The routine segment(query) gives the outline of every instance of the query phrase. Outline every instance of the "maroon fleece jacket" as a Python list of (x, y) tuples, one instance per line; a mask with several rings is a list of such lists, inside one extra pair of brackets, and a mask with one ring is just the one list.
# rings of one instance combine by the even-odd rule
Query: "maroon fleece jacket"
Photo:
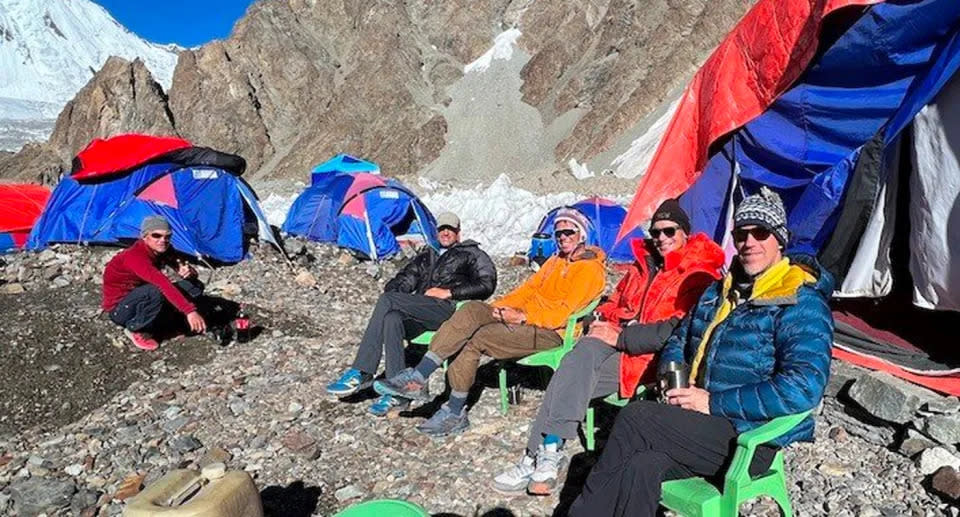
[(112, 311), (123, 298), (135, 288), (147, 283), (156, 286), (170, 303), (180, 311), (185, 314), (195, 311), (196, 307), (187, 298), (167, 277), (160, 269), (164, 261), (164, 257), (151, 250), (142, 240), (138, 240), (135, 244), (113, 257), (106, 266), (103, 275), (103, 288), (102, 309), (107, 312)]

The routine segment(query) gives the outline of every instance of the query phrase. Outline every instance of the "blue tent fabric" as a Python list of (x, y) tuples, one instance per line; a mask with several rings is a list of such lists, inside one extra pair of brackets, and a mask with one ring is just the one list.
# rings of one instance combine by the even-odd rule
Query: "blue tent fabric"
[[(582, 200), (570, 206), (583, 214), (591, 223), (588, 233), (587, 244), (600, 247), (607, 254), (608, 260), (616, 262), (632, 262), (634, 258), (630, 243), (635, 239), (642, 239), (646, 237), (642, 229), (637, 228), (617, 243), (616, 238), (626, 214), (626, 208), (610, 200), (594, 197)], [(548, 212), (541, 221), (534, 236), (527, 254), (531, 260), (536, 256), (548, 257), (556, 252), (556, 245), (552, 235), (554, 218), (558, 210), (564, 207), (557, 207)]]
[(957, 40), (960, 20), (960, 2), (951, 0), (889, 1), (872, 7), (812, 63), (795, 85), (770, 106), (766, 112), (733, 133), (721, 150), (712, 157), (700, 179), (682, 198), (682, 205), (699, 207), (691, 216), (694, 228), (721, 238), (725, 221), (726, 197), (720, 193), (729, 189), (737, 173), (737, 195), (749, 195), (765, 185), (779, 191), (787, 207), (794, 251), (817, 253), (832, 233), (852, 173), (862, 148), (878, 131), (884, 131), (885, 144), (890, 144), (960, 66), (960, 45)]
[(356, 182), (364, 180), (361, 173), (335, 173), (327, 176), (324, 180), (313, 184), (300, 194), (291, 206), (282, 228), (284, 232), (319, 242), (329, 242), (355, 251), (374, 260), (386, 258), (400, 251), (396, 237), (398, 233), (420, 235), (429, 246), (439, 249), (435, 218), (418, 197), (397, 180), (380, 177), (373, 183), (357, 191)]
[(8, 233), (4, 233), (0, 232), (0, 254), (16, 248), (16, 246), (11, 235)]
[[(85, 244), (116, 244), (139, 237), (139, 225), (144, 217), (155, 214), (166, 216), (173, 230), (172, 246), (182, 253), (228, 263), (241, 261), (245, 255), (244, 225), (247, 221), (246, 209), (255, 215), (262, 239), (269, 231), (269, 226), (253, 194), (240, 178), (222, 169), (212, 167), (157, 163), (141, 167), (127, 174), (92, 183), (80, 183), (68, 176), (61, 181), (52, 194), (46, 209), (31, 233), (27, 243), (27, 249), (37, 250), (58, 242)], [(154, 182), (168, 179), (172, 185), (176, 206), (137, 197)], [(275, 243), (271, 234), (266, 240)]]
[(329, 178), (331, 174), (350, 173), (366, 172), (379, 174), (380, 170), (377, 164), (346, 154), (340, 153), (329, 160), (318, 165), (311, 171), (311, 183), (315, 184)]

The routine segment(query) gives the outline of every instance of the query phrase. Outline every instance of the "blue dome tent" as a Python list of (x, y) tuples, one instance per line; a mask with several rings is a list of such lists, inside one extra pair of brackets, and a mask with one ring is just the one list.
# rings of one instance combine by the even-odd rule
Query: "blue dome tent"
[(439, 247), (436, 238), (436, 223), (434, 217), (417, 196), (398, 181), (367, 172), (326, 172), (318, 179), (314, 169), (314, 182), (292, 204), (282, 228), (286, 233), (319, 242), (329, 242), (354, 251), (370, 259), (378, 260), (397, 253), (400, 249), (397, 237), (404, 236), (414, 237), (435, 248)]
[[(631, 262), (635, 259), (629, 243), (634, 239), (647, 237), (641, 228), (635, 229), (617, 244), (616, 239), (627, 210), (612, 200), (594, 196), (580, 201), (570, 206), (580, 212), (590, 221), (591, 225), (588, 229), (587, 243), (602, 248), (610, 260), (616, 262)], [(541, 221), (533, 236), (527, 258), (533, 263), (538, 255), (543, 260), (556, 252), (556, 245), (552, 233), (553, 221), (556, 213), (561, 207), (557, 207), (548, 212)]]
[(340, 153), (329, 160), (318, 165), (311, 171), (311, 184), (315, 184), (328, 178), (333, 177), (331, 175), (344, 173), (348, 174), (365, 172), (375, 174), (380, 174), (380, 169), (377, 164), (346, 154)]
[[(118, 244), (126, 240), (139, 238), (139, 226), (144, 217), (151, 215), (165, 215), (173, 229), (172, 246), (180, 252), (200, 258), (205, 257), (224, 263), (238, 262), (245, 257), (247, 237), (253, 235), (280, 248), (251, 188), (239, 177), (245, 166), (242, 158), (200, 147), (194, 147), (185, 141), (172, 150), (166, 147), (150, 154), (123, 157), (132, 168), (120, 170), (111, 167), (119, 155), (131, 154), (131, 139), (153, 145), (154, 137), (139, 135), (123, 135), (107, 140), (96, 140), (76, 157), (73, 174), (62, 179), (53, 192), (45, 209), (29, 236), (27, 248), (33, 250), (41, 249), (52, 243), (103, 244)], [(95, 163), (100, 157), (109, 157), (111, 164)]]

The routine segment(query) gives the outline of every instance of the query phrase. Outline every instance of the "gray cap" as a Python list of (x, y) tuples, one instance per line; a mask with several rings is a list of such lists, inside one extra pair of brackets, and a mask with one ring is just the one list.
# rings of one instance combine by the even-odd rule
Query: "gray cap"
[(438, 228), (444, 226), (449, 226), (459, 230), (461, 225), (459, 217), (455, 214), (448, 211), (444, 211), (439, 214), (436, 218), (437, 226)]
[(140, 226), (140, 236), (144, 237), (150, 233), (156, 231), (161, 231), (170, 232), (171, 228), (166, 218), (159, 215), (152, 215), (144, 218)]
[(759, 192), (745, 198), (735, 212), (733, 217), (734, 227), (738, 228), (749, 225), (755, 225), (771, 231), (782, 247), (786, 246), (789, 239), (789, 232), (787, 228), (787, 215), (782, 201), (778, 194), (765, 186), (762, 186)]

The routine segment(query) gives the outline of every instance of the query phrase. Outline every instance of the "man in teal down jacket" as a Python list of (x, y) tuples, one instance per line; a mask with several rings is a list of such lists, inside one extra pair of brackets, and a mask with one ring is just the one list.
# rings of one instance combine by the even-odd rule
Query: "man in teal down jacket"
[[(687, 364), (690, 372), (690, 387), (667, 391), (667, 405), (643, 400), (631, 403), (620, 412), (598, 463), (592, 469), (582, 493), (570, 509), (570, 516), (655, 516), (663, 481), (693, 476), (715, 477), (724, 473), (736, 448), (737, 435), (760, 426), (777, 417), (810, 410), (820, 403), (828, 379), (834, 323), (827, 301), (833, 290), (833, 277), (808, 256), (783, 256), (788, 237), (785, 211), (778, 195), (765, 188), (744, 200), (735, 212), (733, 238), (738, 253), (727, 276), (710, 286), (669, 338), (661, 355), (661, 369), (669, 360)], [(789, 432), (770, 443), (758, 447), (749, 470), (752, 476), (768, 469), (777, 449), (798, 440), (812, 441), (814, 422), (810, 416)]]

